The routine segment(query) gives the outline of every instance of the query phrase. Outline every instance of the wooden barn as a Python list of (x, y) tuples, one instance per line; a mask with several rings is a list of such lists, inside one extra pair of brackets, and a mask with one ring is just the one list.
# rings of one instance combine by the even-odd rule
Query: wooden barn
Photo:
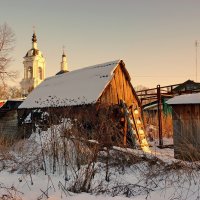
[[(18, 110), (19, 120), (20, 125), (24, 125), (27, 120), (27, 116), (31, 122), (36, 121), (36, 117), (38, 113), (54, 113), (53, 121), (62, 120), (62, 118), (66, 118), (75, 119), (80, 122), (89, 136), (90, 139), (94, 139), (93, 134), (93, 127), (96, 126), (96, 132), (102, 130), (104, 131), (98, 134), (102, 137), (108, 135), (111, 131), (107, 128), (112, 126), (114, 134), (111, 136), (112, 140), (119, 141), (125, 145), (126, 145), (127, 140), (131, 122), (133, 124), (125, 115), (131, 115), (130, 113), (136, 113), (137, 116), (134, 116), (135, 132), (141, 136), (141, 140), (145, 138), (140, 112), (134, 112), (135, 110), (140, 108), (140, 103), (135, 91), (131, 83), (131, 79), (123, 61), (121, 60), (117, 60), (76, 70), (48, 78), (29, 94), (25, 101), (21, 104)], [(132, 112), (125, 114), (122, 107), (122, 101), (126, 106), (127, 110)], [(99, 118), (106, 118), (103, 123)], [(44, 125), (49, 120), (40, 123)], [(117, 124), (114, 128), (113, 124)]]
[(199, 160), (200, 158), (200, 93), (196, 93), (194, 94), (188, 94), (177, 96), (167, 101), (167, 103), (171, 105), (172, 107), (173, 130), (174, 138), (174, 152), (175, 158), (178, 158), (192, 161), (195, 160)]

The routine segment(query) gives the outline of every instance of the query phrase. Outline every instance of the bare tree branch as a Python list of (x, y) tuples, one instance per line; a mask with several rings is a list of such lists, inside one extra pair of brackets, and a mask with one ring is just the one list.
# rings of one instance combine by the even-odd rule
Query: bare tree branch
[(10, 55), (14, 48), (15, 39), (15, 35), (12, 29), (5, 23), (2, 25), (0, 25), (0, 79), (1, 83), (5, 85), (6, 80), (8, 79), (12, 79), (12, 80), (16, 79), (17, 75), (17, 72), (15, 71), (9, 70), (9, 64), (11, 63), (12, 59)]

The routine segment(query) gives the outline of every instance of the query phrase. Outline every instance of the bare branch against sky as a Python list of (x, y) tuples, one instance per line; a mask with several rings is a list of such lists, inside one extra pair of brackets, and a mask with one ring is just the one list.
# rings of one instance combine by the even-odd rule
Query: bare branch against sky
[(12, 60), (11, 55), (10, 55), (14, 47), (15, 37), (15, 35), (12, 29), (5, 23), (2, 25), (0, 25), (0, 77), (1, 83), (5, 84), (5, 82), (8, 78), (11, 79), (16, 78), (17, 72), (16, 72), (11, 69), (9, 69), (9, 64), (10, 64)]

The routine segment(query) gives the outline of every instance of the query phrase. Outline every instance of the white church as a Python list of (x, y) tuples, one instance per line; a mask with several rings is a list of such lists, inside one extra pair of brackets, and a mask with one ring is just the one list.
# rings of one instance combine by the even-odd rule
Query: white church
[[(45, 59), (41, 51), (38, 49), (37, 44), (37, 39), (36, 34), (34, 31), (32, 38), (32, 47), (26, 54), (24, 58), (23, 64), (24, 66), (24, 77), (20, 83), (23, 97), (25, 97), (35, 88), (45, 79), (45, 68), (46, 66)], [(64, 50), (63, 52), (60, 70), (56, 75), (68, 72), (67, 61), (66, 54), (65, 56)]]

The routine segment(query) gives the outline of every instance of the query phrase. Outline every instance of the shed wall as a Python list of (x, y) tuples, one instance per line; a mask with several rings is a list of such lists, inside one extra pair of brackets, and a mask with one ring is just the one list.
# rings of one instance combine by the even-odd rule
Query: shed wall
[(134, 101), (135, 105), (138, 105), (138, 100), (136, 96), (136, 94), (134, 94), (134, 90), (130, 82), (130, 81), (122, 69), (121, 65), (119, 65), (116, 69), (114, 75), (114, 76), (109, 85), (107, 86), (102, 95), (100, 98), (100, 103), (105, 104), (114, 105), (119, 103), (121, 99), (125, 101), (128, 106), (130, 106)]
[(14, 138), (17, 137), (18, 131), (18, 126), (17, 111), (15, 110), (11, 110), (13, 111), (9, 111), (3, 115), (0, 119), (0, 135), (2, 136), (6, 136), (10, 138)]
[[(18, 114), (20, 125), (26, 134), (22, 136), (29, 137), (33, 130), (34, 131), (36, 126), (42, 130), (46, 130), (52, 126), (52, 125), (56, 125), (61, 124), (64, 118), (72, 120), (72, 124), (74, 124), (73, 129), (70, 129), (70, 133), (72, 131), (74, 136), (78, 136), (83, 138), (99, 140), (104, 142), (109, 138), (114, 142), (118, 145), (123, 145), (123, 127), (120, 120), (123, 115), (121, 109), (118, 105), (109, 107), (104, 107), (94, 104), (96, 105), (88, 105), (68, 107), (49, 108), (45, 108), (37, 110), (27, 109), (22, 109), (18, 110)], [(28, 112), (30, 115), (31, 113), (30, 122), (24, 122), (24, 116), (27, 116)], [(59, 129), (61, 132), (65, 130), (66, 122)], [(42, 116), (43, 113), (48, 113), (46, 120)]]
[(176, 158), (184, 158), (188, 160), (195, 159), (195, 160), (200, 158), (199, 156), (200, 142), (200, 105), (173, 105), (173, 123), (174, 143), (174, 154)]

